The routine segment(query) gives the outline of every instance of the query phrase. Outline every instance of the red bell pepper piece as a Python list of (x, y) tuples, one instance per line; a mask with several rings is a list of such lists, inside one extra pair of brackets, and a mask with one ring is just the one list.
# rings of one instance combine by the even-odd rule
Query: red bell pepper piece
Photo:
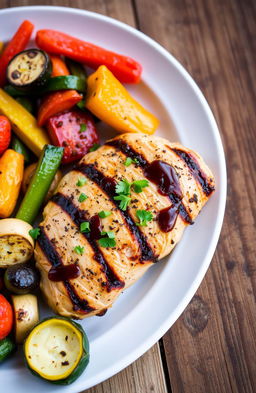
[(10, 122), (7, 117), (6, 117), (2, 115), (0, 117), (0, 157), (8, 147), (10, 143), (11, 135), (11, 126)]
[(95, 125), (92, 117), (89, 113), (80, 111), (76, 109), (63, 112), (49, 118), (46, 125), (51, 141), (56, 146), (64, 147), (64, 152), (62, 160), (62, 163), (67, 163), (81, 159), (89, 150), (93, 145), (99, 141)]
[(0, 88), (4, 85), (6, 81), (6, 71), (8, 64), (13, 57), (18, 53), (24, 50), (26, 46), (30, 39), (34, 26), (31, 22), (25, 20), (21, 25), (11, 40), (7, 45), (4, 50), (0, 58)]
[(36, 44), (42, 49), (48, 52), (58, 55), (64, 55), (72, 59), (85, 64), (94, 69), (101, 65), (105, 65), (122, 83), (137, 83), (140, 81), (142, 70), (142, 66), (136, 61), (130, 57), (118, 54), (107, 50), (90, 43), (81, 40), (57, 31), (45, 29), (46, 30), (38, 30), (36, 37)]
[(65, 90), (63, 91), (59, 91), (52, 93), (45, 97), (40, 106), (38, 113), (38, 125), (40, 126), (44, 125), (47, 120), (52, 116), (62, 111), (70, 109), (80, 101), (82, 100), (82, 96), (74, 90)]

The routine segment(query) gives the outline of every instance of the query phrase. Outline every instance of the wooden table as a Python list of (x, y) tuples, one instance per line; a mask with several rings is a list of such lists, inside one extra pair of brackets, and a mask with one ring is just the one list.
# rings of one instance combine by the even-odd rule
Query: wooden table
[(255, 234), (256, 204), (255, 190), (256, 178), (256, 140), (255, 136), (256, 120), (256, 2), (251, 0), (76, 0), (30, 1), (0, 0), (0, 8), (15, 6), (47, 4), (78, 7), (110, 16), (136, 27), (154, 39), (170, 51), (187, 69), (203, 91), (214, 113), (219, 125), (226, 152), (228, 171), (228, 198), (226, 215), (219, 244), (211, 265), (203, 282), (190, 304), (176, 323), (156, 345), (127, 369), (105, 382), (87, 391), (89, 393), (163, 393), (167, 392), (180, 393), (244, 393), (256, 392), (256, 310), (255, 306), (256, 284), (256, 238)]

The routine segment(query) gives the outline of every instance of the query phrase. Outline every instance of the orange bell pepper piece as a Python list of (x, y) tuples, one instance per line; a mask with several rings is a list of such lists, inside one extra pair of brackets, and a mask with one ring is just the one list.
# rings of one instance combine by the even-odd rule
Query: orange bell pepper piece
[(15, 207), (19, 193), (22, 180), (23, 176), (24, 164), (24, 156), (11, 149), (7, 149), (4, 153), (0, 159), (0, 217), (5, 218), (9, 217), (12, 213)]
[(59, 91), (49, 94), (43, 101), (39, 109), (38, 116), (38, 125), (41, 126), (52, 116), (58, 113), (69, 109), (75, 105), (82, 100), (82, 96), (74, 90), (66, 90), (64, 91)]
[(127, 132), (153, 134), (155, 131), (159, 123), (158, 119), (134, 99), (120, 82), (115, 77), (109, 69), (105, 66), (100, 66), (97, 71), (90, 75), (87, 81), (88, 85), (87, 96), (85, 106), (96, 116), (120, 132)]
[(70, 74), (68, 69), (64, 61), (58, 56), (50, 55), (50, 57), (52, 64), (52, 77), (69, 75)]

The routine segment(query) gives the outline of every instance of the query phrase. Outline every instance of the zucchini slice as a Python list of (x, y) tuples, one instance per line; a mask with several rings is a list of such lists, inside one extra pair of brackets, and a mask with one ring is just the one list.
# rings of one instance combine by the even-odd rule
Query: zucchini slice
[(11, 265), (28, 261), (32, 257), (34, 249), (34, 241), (29, 234), (29, 230), (33, 229), (31, 225), (21, 220), (14, 218), (8, 218), (0, 220), (0, 268), (5, 268)]
[(9, 63), (7, 70), (7, 78), (9, 83), (16, 88), (29, 93), (36, 89), (45, 85), (49, 79), (51, 75), (52, 69), (51, 61), (47, 53), (41, 50), (32, 48), (21, 52), (16, 55), (12, 59)]
[(34, 374), (53, 383), (66, 385), (72, 383), (82, 374), (89, 362), (89, 343), (86, 335), (82, 327), (73, 321), (63, 317), (52, 317), (44, 320), (37, 325), (30, 333), (25, 342), (24, 347), (25, 358), (29, 369)]
[(25, 294), (23, 295), (12, 295), (12, 301), (15, 315), (14, 317), (15, 335), (15, 339), (16, 343), (21, 344), (30, 332), (39, 321), (39, 314), (38, 310), (37, 297), (31, 294)]

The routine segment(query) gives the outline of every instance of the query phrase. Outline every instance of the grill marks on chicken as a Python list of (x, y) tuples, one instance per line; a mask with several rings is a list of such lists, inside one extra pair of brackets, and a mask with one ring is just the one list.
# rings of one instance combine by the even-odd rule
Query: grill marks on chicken
[(141, 262), (150, 261), (157, 262), (157, 258), (152, 249), (148, 243), (147, 240), (136, 224), (131, 217), (128, 210), (123, 212), (119, 207), (119, 202), (113, 199), (115, 194), (115, 186), (110, 186), (110, 183), (108, 177), (105, 177), (104, 174), (97, 170), (93, 164), (80, 164), (76, 169), (87, 176), (90, 180), (96, 183), (107, 195), (107, 196), (113, 203), (120, 212), (124, 219), (125, 224), (134, 238), (134, 241), (138, 242), (139, 248), (141, 252), (140, 260)]
[[(61, 181), (55, 194), (44, 210), (44, 220), (41, 224), (43, 237), (49, 242), (45, 246), (40, 236), (35, 252), (37, 263), (42, 275), (41, 287), (51, 307), (58, 313), (62, 315), (80, 318), (92, 315), (102, 315), (113, 303), (122, 291), (139, 279), (153, 263), (169, 254), (180, 239), (185, 227), (193, 222), (214, 189), (213, 175), (200, 156), (177, 143), (171, 143), (163, 138), (134, 134), (122, 134), (96, 151), (86, 155), (75, 169), (66, 175)], [(100, 220), (101, 230), (114, 232), (117, 246), (104, 248), (90, 233), (81, 233), (80, 224), (84, 221), (92, 222), (101, 210), (111, 211), (111, 215)], [(120, 210), (118, 201), (114, 200), (116, 183), (126, 178), (129, 183), (146, 178), (149, 180), (149, 185), (140, 193), (131, 192), (131, 202), (126, 211)], [(61, 263), (66, 266), (77, 262), (82, 273), (79, 277), (62, 282), (54, 282), (48, 279), (49, 269), (55, 263)], [(138, 226), (137, 210), (145, 210), (152, 213), (153, 219), (144, 226)], [(162, 171), (159, 176), (150, 176), (149, 169), (153, 170), (158, 165)], [(73, 248), (78, 245), (84, 249), (83, 255), (76, 255)], [(82, 187), (77, 187), (77, 182), (82, 176), (88, 180)], [(168, 221), (169, 226), (167, 231), (159, 221), (161, 217)], [(136, 161), (127, 167), (123, 164), (128, 156)], [(88, 198), (80, 204), (78, 200), (80, 193), (86, 194)]]
[[(97, 243), (96, 239), (92, 238), (92, 232), (88, 233), (83, 233), (83, 235), (86, 239), (94, 252), (94, 259), (100, 264), (102, 271), (106, 277), (105, 285), (108, 292), (109, 291), (119, 288), (119, 289), (124, 287), (125, 283), (119, 279), (119, 278), (110, 266), (104, 257)], [(73, 222), (77, 226), (78, 232), (82, 222), (91, 220), (90, 218), (85, 210), (78, 209), (74, 204), (71, 197), (66, 197), (60, 193), (56, 193), (52, 198), (51, 201), (58, 205), (61, 209), (69, 215)]]
[(199, 164), (196, 159), (192, 154), (180, 149), (174, 148), (170, 149), (174, 152), (185, 162), (189, 169), (193, 177), (198, 181), (202, 188), (202, 189), (206, 196), (210, 196), (211, 194), (215, 189), (213, 182), (213, 179), (209, 179), (205, 173), (201, 169)]
[[(143, 155), (135, 150), (127, 143), (123, 140), (119, 139), (115, 139), (106, 143), (107, 145), (115, 147), (128, 157), (134, 160), (137, 160), (138, 164), (142, 169), (147, 178), (149, 178), (147, 174), (150, 167), (153, 163), (159, 164), (160, 161), (156, 161), (149, 163)], [(177, 197), (174, 192), (167, 193), (167, 195), (172, 203), (172, 205), (176, 207), (176, 211), (187, 224), (193, 224), (193, 221), (181, 200), (182, 199)], [(157, 172), (155, 176), (157, 178)]]
[[(38, 244), (52, 266), (57, 267), (62, 266), (63, 264), (61, 257), (56, 250), (54, 246), (48, 237), (45, 232), (44, 227), (39, 226), (40, 230), (40, 236), (38, 239)], [(78, 295), (73, 285), (66, 279), (63, 283), (72, 302), (74, 311), (79, 311), (83, 313), (89, 313), (95, 310), (94, 308), (89, 306), (87, 299), (81, 299)]]

